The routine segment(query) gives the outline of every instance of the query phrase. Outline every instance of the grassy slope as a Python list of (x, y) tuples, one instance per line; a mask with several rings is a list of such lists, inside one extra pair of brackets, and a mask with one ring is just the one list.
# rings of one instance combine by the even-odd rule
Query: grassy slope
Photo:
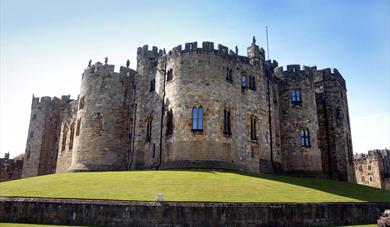
[(57, 198), (81, 198), (127, 200), (142, 200), (153, 201), (159, 192), (163, 193), (166, 201), (212, 201), (235, 202), (327, 202), (390, 201), (390, 192), (364, 186), (342, 182), (318, 179), (268, 175), (250, 175), (241, 173), (209, 171), (133, 171), (129, 172), (109, 172), (75, 173), (57, 174), (23, 179), (0, 183), (0, 196), (52, 197)]

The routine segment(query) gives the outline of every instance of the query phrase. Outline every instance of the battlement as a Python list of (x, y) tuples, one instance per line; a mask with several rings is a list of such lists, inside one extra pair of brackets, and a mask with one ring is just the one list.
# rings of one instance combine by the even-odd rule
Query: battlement
[(138, 47), (137, 50), (137, 61), (140, 58), (144, 57), (145, 58), (156, 58), (160, 57), (164, 55), (164, 51), (155, 46), (152, 46), (152, 48), (150, 51), (148, 45), (144, 45), (143, 47)]
[(379, 160), (387, 158), (390, 154), (390, 150), (386, 149), (381, 150), (377, 149), (373, 149), (375, 150), (369, 150), (367, 154), (360, 153), (354, 155), (354, 159), (357, 161), (363, 162), (369, 160)]
[(39, 97), (35, 97), (33, 94), (32, 103), (32, 108), (39, 108), (53, 104), (63, 103), (67, 103), (73, 100), (70, 99), (70, 95), (65, 95), (61, 96), (61, 99), (55, 96), (52, 98), (48, 96)]
[(330, 69), (332, 68), (327, 68), (323, 69), (314, 71), (316, 72), (316, 81), (319, 82), (329, 80), (335, 80), (339, 82), (342, 87), (346, 90), (346, 83), (344, 79), (340, 73), (336, 68)]
[(97, 73), (103, 74), (106, 73), (110, 74), (114, 73), (125, 74), (129, 76), (132, 76), (136, 74), (136, 71), (130, 68), (124, 66), (120, 66), (118, 72), (115, 72), (115, 65), (108, 64), (104, 64), (99, 61), (85, 69), (83, 75), (86, 73), (92, 74)]
[[(213, 54), (219, 55), (230, 60), (234, 60), (247, 64), (249, 63), (249, 58), (250, 57), (246, 56), (237, 55), (233, 50), (229, 50), (229, 48), (223, 45), (219, 44), (217, 45), (217, 49), (215, 49), (215, 47), (214, 42), (207, 41), (203, 41), (201, 47), (199, 47), (198, 42), (189, 42), (184, 44), (184, 48), (183, 50), (182, 45), (179, 45), (173, 48), (167, 53), (168, 57), (170, 57), (176, 55), (187, 53), (194, 53), (192, 52), (201, 53), (215, 53)], [(259, 51), (260, 55), (264, 57), (264, 49), (259, 47)]]

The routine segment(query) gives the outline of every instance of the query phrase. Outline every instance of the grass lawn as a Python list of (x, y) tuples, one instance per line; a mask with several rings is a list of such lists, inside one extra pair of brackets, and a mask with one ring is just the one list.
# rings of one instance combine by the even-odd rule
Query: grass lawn
[(163, 193), (166, 201), (198, 201), (221, 202), (358, 202), (362, 201), (375, 202), (390, 202), (390, 192), (378, 189), (350, 183), (322, 179), (280, 176), (261, 174), (247, 174), (236, 172), (208, 171), (125, 171), (121, 172), (105, 172), (71, 173), (57, 174), (28, 178), (0, 183), (0, 196), (43, 197), (66, 198), (102, 199), (125, 200), (138, 200), (151, 201), (155, 200), (157, 193)]

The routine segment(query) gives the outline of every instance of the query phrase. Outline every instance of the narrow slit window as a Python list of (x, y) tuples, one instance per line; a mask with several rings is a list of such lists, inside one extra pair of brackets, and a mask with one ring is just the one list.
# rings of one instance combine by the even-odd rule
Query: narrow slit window
[(255, 77), (253, 76), (249, 76), (249, 89), (252, 90), (256, 90)]
[(172, 69), (169, 69), (167, 72), (167, 81), (171, 81), (173, 78), (173, 73)]
[(67, 132), (68, 131), (67, 127), (64, 127), (62, 141), (61, 147), (61, 151), (64, 151), (66, 147)]
[(167, 113), (166, 128), (166, 135), (170, 135), (173, 134), (173, 113), (171, 108)]
[(148, 118), (147, 121), (147, 125), (146, 138), (146, 142), (150, 142), (151, 141), (152, 133), (152, 118)]
[(251, 140), (257, 140), (257, 119), (255, 117), (251, 117)]
[(226, 80), (231, 83), (233, 82), (232, 73), (232, 69), (228, 68), (226, 68)]
[(154, 79), (150, 81), (150, 92), (156, 91), (155, 90), (155, 80)]
[(224, 134), (231, 135), (231, 127), (230, 112), (229, 110), (224, 110)]
[(70, 132), (70, 136), (69, 149), (72, 149), (73, 147), (74, 133), (75, 129), (74, 131), (74, 123), (71, 124)]

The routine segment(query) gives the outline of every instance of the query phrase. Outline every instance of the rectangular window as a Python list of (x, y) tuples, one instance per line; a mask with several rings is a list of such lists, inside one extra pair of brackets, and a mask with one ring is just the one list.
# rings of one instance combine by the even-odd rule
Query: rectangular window
[(309, 131), (306, 127), (306, 129), (302, 129), (300, 132), (301, 144), (302, 147), (310, 147), (310, 136)]
[(291, 100), (293, 104), (297, 104), (301, 103), (301, 91), (298, 89), (293, 89), (292, 92)]

